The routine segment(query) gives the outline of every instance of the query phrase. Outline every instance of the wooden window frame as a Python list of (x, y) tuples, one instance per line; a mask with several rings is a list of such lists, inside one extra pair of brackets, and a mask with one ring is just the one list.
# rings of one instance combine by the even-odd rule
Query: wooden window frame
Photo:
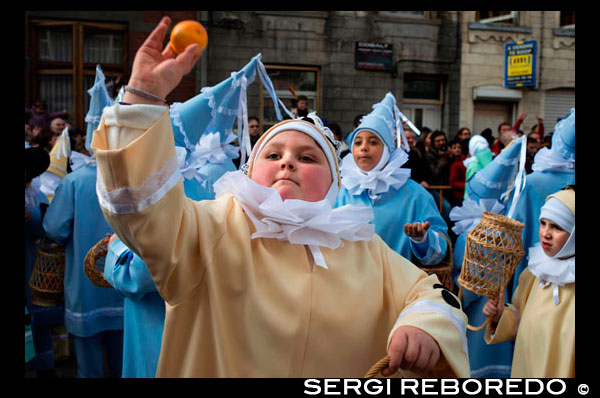
[[(31, 100), (34, 101), (40, 97), (40, 77), (46, 75), (71, 75), (73, 80), (73, 98), (71, 118), (74, 126), (80, 129), (85, 129), (84, 119), (88, 109), (84, 109), (86, 90), (84, 86), (85, 76), (95, 76), (97, 62), (83, 62), (83, 52), (84, 30), (98, 30), (110, 32), (120, 32), (122, 36), (122, 50), (121, 63), (104, 63), (100, 65), (106, 77), (115, 77), (127, 74), (129, 45), (128, 34), (128, 26), (123, 23), (98, 22), (74, 20), (57, 20), (37, 18), (32, 18), (29, 22), (31, 63), (29, 93)], [(41, 61), (38, 54), (39, 44), (38, 28), (53, 28), (51, 27), (66, 28), (71, 28), (73, 37), (72, 42), (73, 50), (71, 62)]]
[[(317, 112), (317, 116), (321, 114), (321, 99), (322, 95), (321, 84), (321, 71), (319, 67), (313, 66), (295, 66), (291, 65), (265, 64), (265, 69), (269, 75), (269, 69), (311, 71), (316, 72), (316, 105), (314, 110)], [(264, 120), (264, 100), (265, 96), (270, 97), (264, 88), (261, 81), (259, 95), (259, 117), (260, 129), (263, 130), (266, 125), (270, 127), (275, 124), (270, 123), (266, 124)], [(288, 92), (284, 90), (276, 90), (278, 97), (281, 97), (279, 93), (284, 94), (282, 98), (288, 98)], [(306, 92), (300, 91), (296, 91), (297, 95), (306, 95)], [(282, 115), (285, 119), (286, 115), (282, 109)], [(291, 93), (289, 93), (290, 97)]]

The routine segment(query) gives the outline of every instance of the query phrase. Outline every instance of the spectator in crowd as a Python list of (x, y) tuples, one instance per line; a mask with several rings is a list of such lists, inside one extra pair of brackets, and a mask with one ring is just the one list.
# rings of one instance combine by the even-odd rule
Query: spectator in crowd
[(363, 114), (358, 114), (354, 117), (353, 121), (353, 125), (355, 129), (356, 128), (359, 126), (362, 119), (365, 115)]
[(52, 132), (49, 128), (45, 129), (33, 128), (33, 131), (39, 131), (39, 133), (34, 134), (30, 142), (30, 146), (35, 147), (40, 147), (47, 151), (46, 152), (50, 153), (52, 149), (57, 138)]
[[(544, 137), (544, 127), (543, 120), (540, 116), (536, 116), (537, 124), (533, 125), (530, 132), (532, 133), (536, 133), (538, 138), (539, 143), (541, 144)], [(523, 110), (517, 118), (517, 120), (512, 128), (517, 131), (520, 129), (523, 122), (526, 119), (527, 115)]]
[(58, 117), (57, 118), (53, 118), (50, 123), (50, 129), (54, 134), (59, 136), (63, 131), (67, 125), (66, 121), (62, 118)]
[[(25, 148), (27, 148), (31, 146), (30, 142), (34, 136), (33, 130), (28, 120), (29, 119), (26, 115), (25, 120)], [(39, 129), (37, 132), (39, 133)]]
[(431, 138), (432, 130), (427, 127), (423, 127), (420, 129), (421, 133), (421, 134), (420, 138), (423, 143), (424, 154), (428, 152), (431, 145)]
[(423, 143), (416, 136), (413, 130), (406, 126), (404, 126), (404, 132), (410, 148), (408, 161), (401, 167), (403, 167), (411, 169), (411, 174), (410, 178), (412, 179), (426, 188), (430, 185), (426, 182), (429, 178), (429, 168), (424, 157), (424, 150)]
[[(429, 168), (429, 178), (428, 182), (430, 186), (449, 186), (449, 180), (450, 165), (446, 135), (443, 131), (437, 130), (430, 134), (431, 144), (428, 151), (424, 154)], [(449, 222), (449, 215), (451, 208), (450, 202), (452, 194), (448, 189), (443, 192), (441, 215), (448, 224)], [(440, 192), (436, 189), (428, 189), (437, 204), (440, 200)]]
[(30, 117), (28, 123), (33, 127), (31, 128), (38, 127), (44, 129), (50, 128), (50, 121), (57, 117), (66, 117), (68, 114), (67, 110), (63, 110), (58, 112), (48, 112), (46, 102), (42, 100), (37, 100), (31, 108), (25, 110), (25, 115)]
[(465, 127), (460, 127), (462, 128), (459, 128), (455, 138), (458, 138), (459, 141), (470, 138), (472, 135), (472, 134), (469, 128)]
[(431, 145), (425, 156), (429, 166), (430, 174), (430, 179), (429, 183), (432, 185), (447, 185), (449, 180), (449, 158), (447, 141), (445, 133), (439, 130), (435, 130), (431, 135)]
[(471, 137), (462, 139), (457, 136), (450, 144), (451, 164), (450, 163), (449, 184), (452, 188), (452, 194), (450, 203), (451, 207), (460, 206), (463, 200), (465, 188), (466, 174), (466, 168), (463, 162), (465, 160), (468, 153), (468, 143)]
[(263, 134), (260, 130), (260, 125), (258, 117), (254, 116), (250, 116), (249, 118), (248, 116), (248, 125), (251, 144), (252, 148), (256, 142), (260, 137)]
[(510, 143), (515, 136), (517, 136), (517, 131), (513, 129), (509, 122), (502, 122), (498, 127), (498, 133), (499, 137), (495, 141), (491, 148), (491, 152), (496, 156)]
[(485, 138), (488, 143), (488, 146), (491, 148), (493, 145), (495, 140), (493, 136), (492, 130), (489, 128), (487, 128), (483, 130), (480, 135)]
[(309, 108), (308, 107), (308, 101), (307, 97), (303, 95), (299, 95), (296, 100), (296, 107), (291, 109), (291, 111), (295, 116), (296, 118), (300, 117), (304, 117), (308, 115), (309, 113), (314, 112)]
[(532, 167), (534, 160), (534, 158), (540, 147), (538, 140), (534, 137), (538, 133), (530, 133), (527, 137), (527, 147), (526, 162), (525, 169), (527, 174), (533, 173)]
[(329, 123), (327, 126), (332, 132), (334, 136), (335, 140), (339, 141), (341, 146), (339, 150), (340, 154), (339, 156), (341, 160), (342, 159), (350, 152), (348, 144), (344, 139), (341, 127), (336, 123)]

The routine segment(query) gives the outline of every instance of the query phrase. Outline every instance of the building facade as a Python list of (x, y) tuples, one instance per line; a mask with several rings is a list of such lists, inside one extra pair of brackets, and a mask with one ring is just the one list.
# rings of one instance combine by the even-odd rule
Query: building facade
[[(29, 106), (38, 98), (45, 99), (52, 110), (68, 109), (74, 124), (82, 128), (89, 100), (86, 91), (92, 84), (96, 64), (100, 63), (110, 84), (127, 79), (136, 50), (163, 15), (169, 15), (174, 23), (186, 19), (196, 19), (206, 27), (209, 38), (208, 46), (195, 68), (167, 98), (169, 102), (184, 101), (199, 92), (201, 88), (219, 83), (244, 66), (254, 56), (260, 54), (280, 98), (291, 108), (295, 105), (294, 96), (307, 96), (309, 106), (330, 123), (339, 123), (344, 133), (352, 131), (355, 115), (370, 113), (372, 103), (379, 102), (388, 91), (397, 97), (401, 111), (418, 126), (444, 130), (451, 139), (459, 127), (466, 126), (479, 133), (483, 124), (496, 130), (493, 124), (501, 118), (512, 122), (521, 110), (528, 113), (524, 128), (530, 128), (537, 114), (543, 117), (550, 111), (562, 116), (566, 104), (574, 94), (574, 24), (563, 29), (558, 11), (500, 12), (501, 22), (475, 11), (144, 11), (26, 11), (25, 16), (25, 105)], [(538, 87), (503, 88), (504, 43), (532, 39), (538, 42)], [(248, 91), (248, 112), (259, 117), (263, 130), (274, 122), (273, 103), (257, 78)], [(507, 21), (506, 13), (514, 17)]]

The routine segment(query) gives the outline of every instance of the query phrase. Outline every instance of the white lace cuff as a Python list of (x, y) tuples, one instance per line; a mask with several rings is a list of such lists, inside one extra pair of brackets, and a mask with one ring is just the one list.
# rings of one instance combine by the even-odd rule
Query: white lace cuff
[(113, 213), (120, 214), (130, 214), (140, 212), (153, 205), (165, 196), (177, 183), (182, 177), (178, 164), (177, 157), (172, 157), (166, 161), (161, 170), (148, 176), (139, 187), (131, 188), (120, 188), (113, 191), (108, 191), (105, 186), (103, 176), (98, 168), (96, 188), (99, 201), (101, 206)]

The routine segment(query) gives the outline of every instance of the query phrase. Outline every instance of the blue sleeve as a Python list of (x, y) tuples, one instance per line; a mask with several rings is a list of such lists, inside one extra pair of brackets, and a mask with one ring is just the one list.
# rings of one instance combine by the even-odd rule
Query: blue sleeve
[(124, 296), (132, 300), (137, 301), (141, 299), (146, 293), (157, 292), (154, 282), (143, 260), (125, 245), (120, 239), (116, 239), (110, 246), (105, 260), (104, 277), (112, 286)]
[(41, 209), (38, 207), (27, 205), (26, 206), (25, 212), (31, 212), (31, 216), (29, 220), (25, 222), (25, 229), (27, 234), (31, 236), (40, 237), (45, 233), (42, 226), (42, 222)]
[(69, 179), (64, 178), (58, 186), (55, 192), (54, 197), (48, 208), (43, 221), (43, 227), (47, 235), (48, 239), (62, 245), (71, 237), (73, 232), (74, 212), (74, 188)]
[(448, 248), (447, 241), (438, 234), (442, 234), (448, 238), (448, 228), (437, 207), (432, 196), (426, 190), (421, 194), (422, 200), (420, 200), (418, 215), (413, 222), (422, 222), (429, 221), (430, 226), (427, 232), (427, 239), (421, 243), (416, 243), (411, 239), (411, 248), (414, 255), (423, 265), (432, 265), (440, 263), (446, 255)]
[(440, 263), (445, 258), (448, 247), (447, 241), (438, 235), (442, 232), (434, 231), (430, 227), (427, 233), (427, 239), (421, 243), (415, 243), (411, 238), (411, 248), (413, 253), (423, 265), (434, 265)]

